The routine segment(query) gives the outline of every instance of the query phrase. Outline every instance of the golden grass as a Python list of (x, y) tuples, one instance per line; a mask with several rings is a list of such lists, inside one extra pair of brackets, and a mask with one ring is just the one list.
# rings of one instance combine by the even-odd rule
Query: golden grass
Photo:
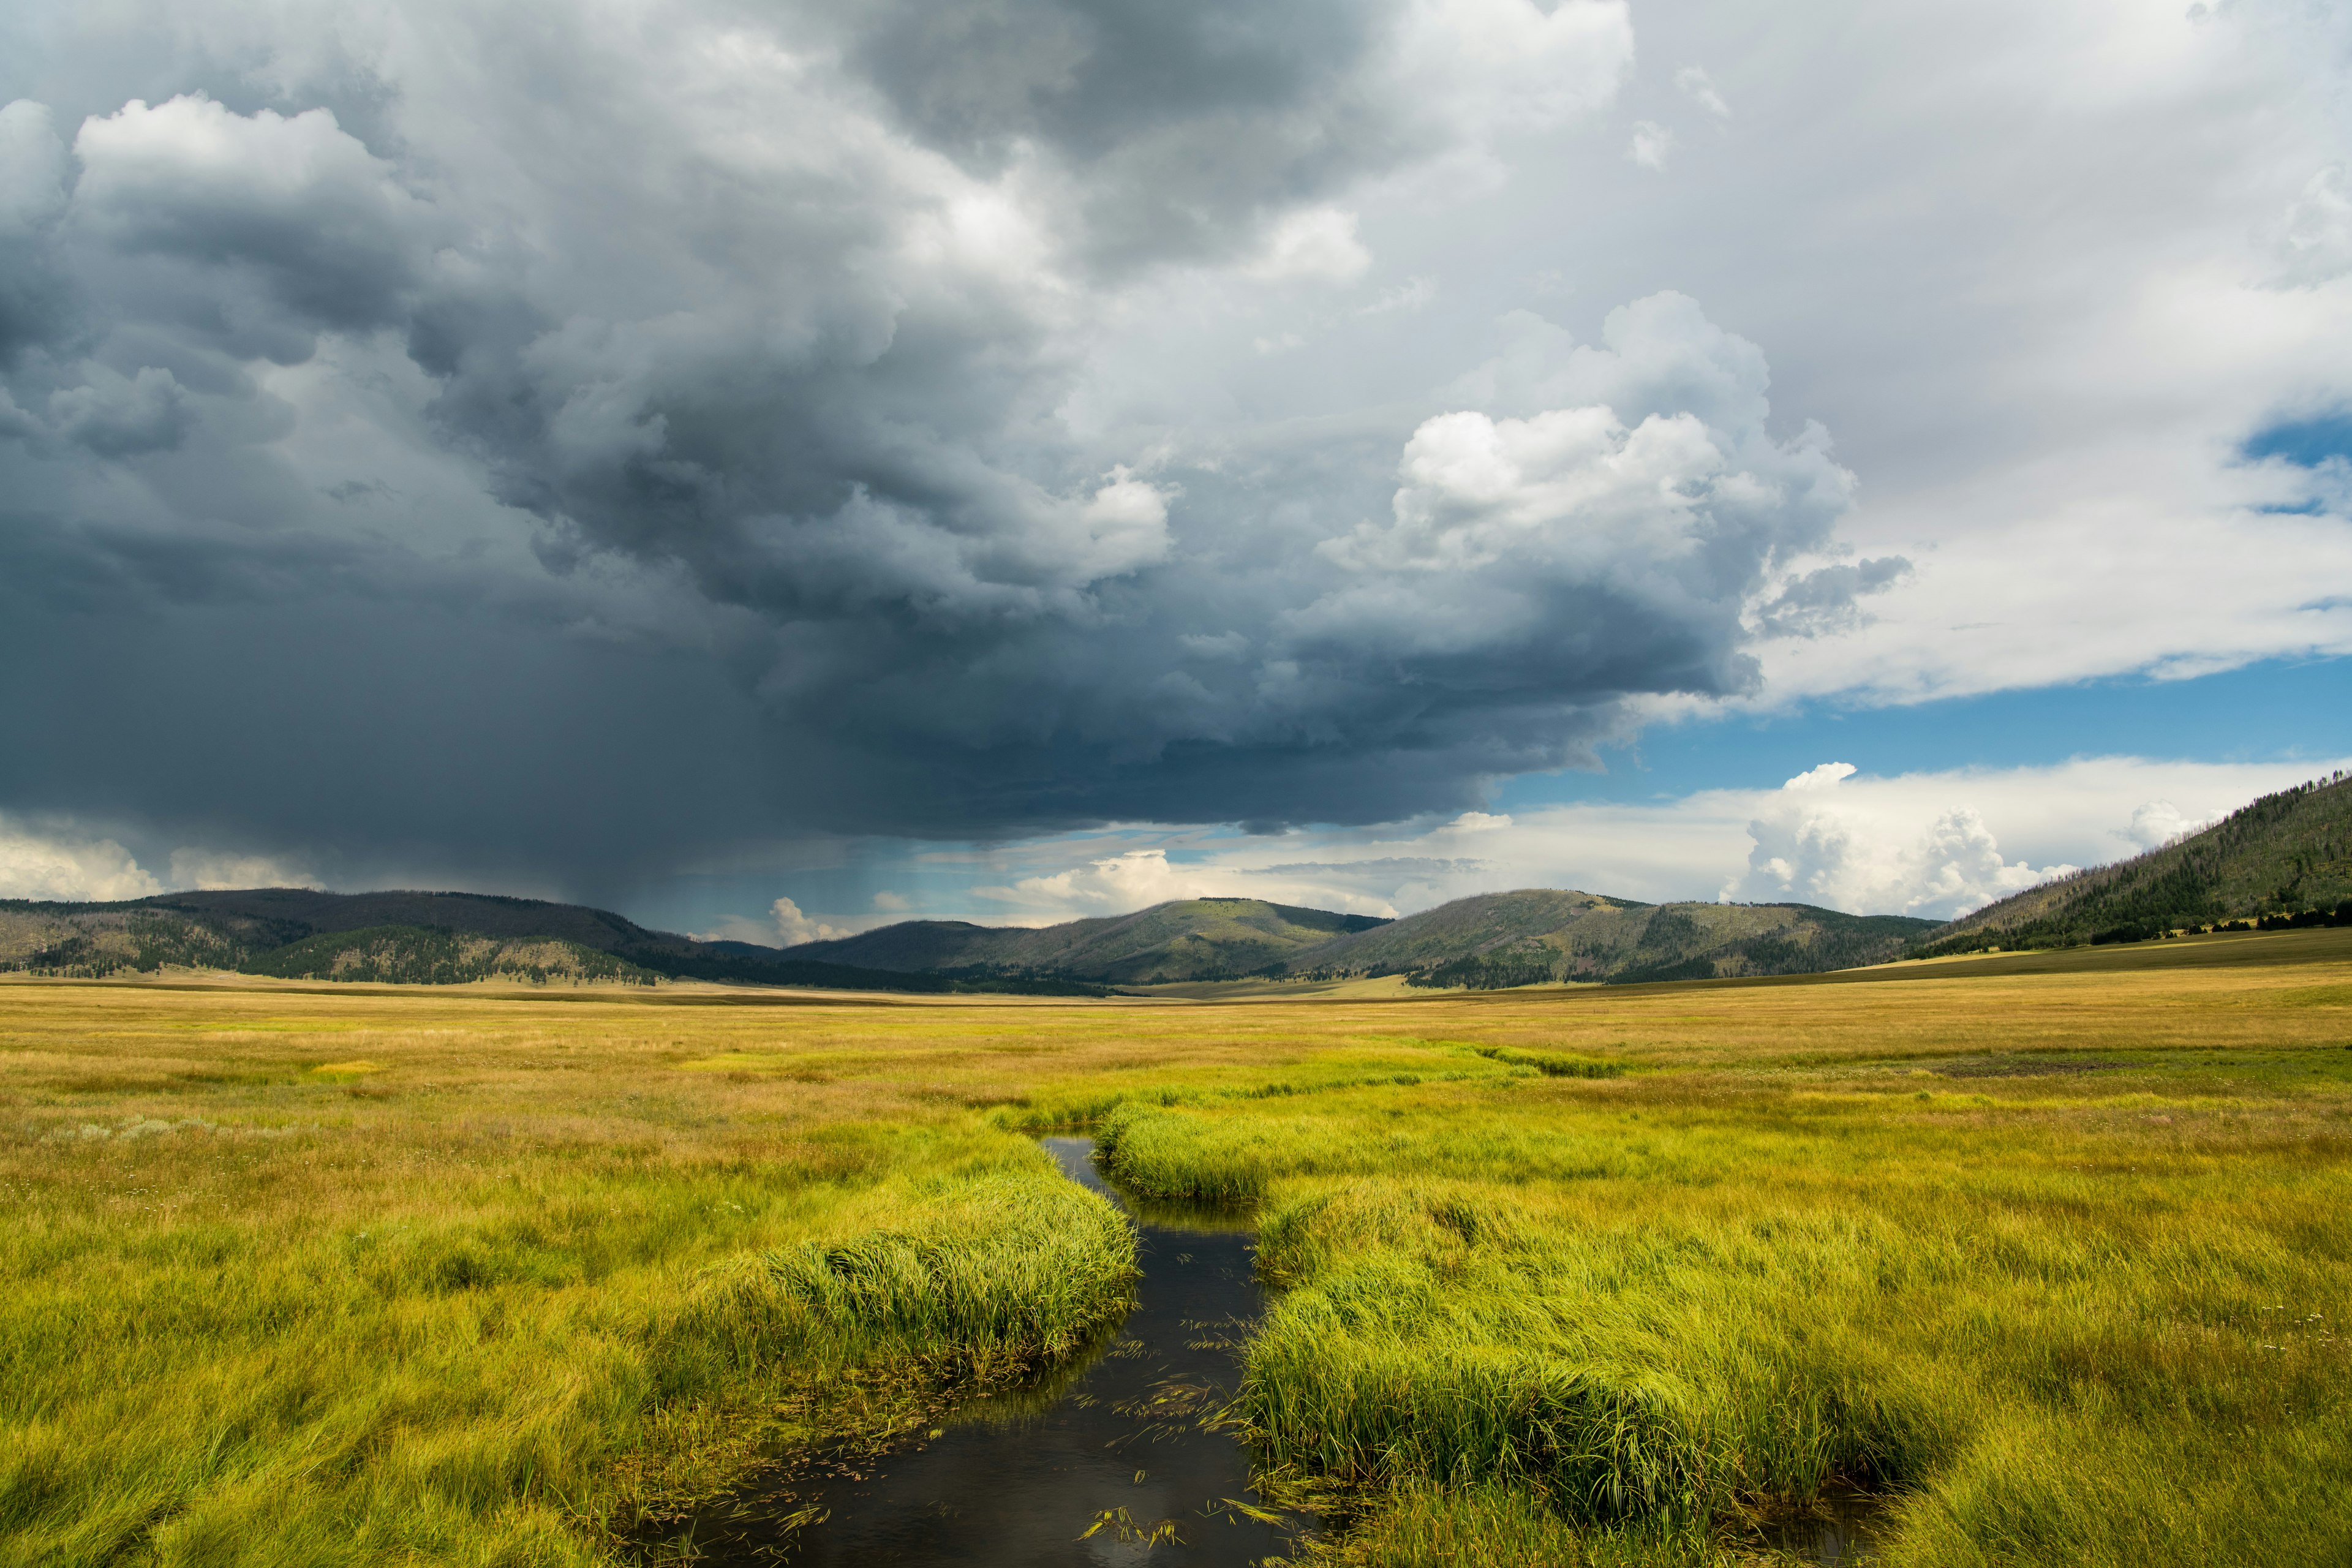
[[(7, 982), (0, 1001), (0, 1562), (583, 1563), (613, 1556), (645, 1510), (701, 1495), (859, 1416), (808, 1394), (812, 1374), (856, 1362), (877, 1387), (919, 1388), (1034, 1365), (1108, 1298), (1082, 1293), (1048, 1312), (998, 1300), (985, 1324), (887, 1307), (875, 1332), (810, 1327), (842, 1301), (913, 1300), (1024, 1224), (1054, 1179), (1027, 1133), (1104, 1122), (1125, 1174), (1164, 1190), (1254, 1194), (1267, 1205), (1265, 1266), (1293, 1287), (1252, 1353), (1256, 1436), (1297, 1486), (1371, 1488), (1347, 1560), (1509, 1562), (1554, 1539), (1557, 1560), (1692, 1562), (1726, 1549), (1743, 1510), (1843, 1478), (1897, 1490), (1891, 1561), (1922, 1563), (2345, 1562), (2352, 1250), (2352, 943), (2315, 931), (2279, 963), (1998, 971), (1919, 966), (1899, 983), (1660, 987), (1228, 1003), (859, 1002), (683, 990), (634, 994)], [(1470, 1375), (1582, 1444), (1546, 1448), (1508, 1419), (1465, 1426), (1380, 1392), (1381, 1365), (1440, 1389)], [(1595, 1459), (1598, 1411), (1653, 1458)], [(1617, 1077), (1547, 1077), (1549, 1058), (1615, 1065)], [(1120, 1261), (1096, 1247), (1084, 1267), (1115, 1294)]]

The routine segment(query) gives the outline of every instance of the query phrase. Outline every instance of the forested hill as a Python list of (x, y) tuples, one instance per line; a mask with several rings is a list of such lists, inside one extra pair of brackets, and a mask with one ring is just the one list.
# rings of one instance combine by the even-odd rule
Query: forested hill
[(1291, 955), (1339, 937), (1388, 924), (1380, 917), (1339, 913), (1237, 898), (1208, 898), (1163, 903), (1129, 915), (1080, 920), (1041, 928), (990, 927), (958, 921), (908, 921), (845, 939), (811, 943), (791, 950), (794, 954), (865, 967), (969, 976), (1051, 976), (1108, 984), (1137, 984), (1227, 979), (1279, 971)]
[(1181, 900), (1125, 916), (1030, 929), (985, 927), (963, 922), (908, 921), (854, 937), (794, 948), (793, 952), (864, 966), (919, 970), (948, 976), (1014, 975), (1139, 984), (1268, 977), (1323, 979), (1402, 975), (1419, 986), (1496, 988), (1572, 980), (1618, 982), (1816, 972), (1886, 961), (1935, 923), (1900, 917), (1855, 917), (1803, 905), (1645, 904), (1576, 891), (1528, 889), (1468, 898), (1395, 921), (1236, 899)]
[(2352, 922), (2352, 780), (2340, 773), (2255, 801), (2211, 827), (2133, 858), (2029, 889), (1929, 932), (1911, 950), (1914, 956), (2142, 940), (2246, 921), (2267, 926)]
[(695, 979), (744, 984), (933, 993), (976, 990), (1099, 995), (1101, 987), (1061, 980), (946, 977), (855, 967), (750, 943), (705, 942), (645, 928), (610, 911), (540, 900), (475, 894), (403, 891), (338, 894), (293, 888), (166, 894), (121, 903), (72, 903), (0, 900), (0, 968), (87, 977), (183, 965), (292, 978), (415, 983), (456, 983), (488, 979), (534, 982), (652, 984), (663, 979)]
[(1568, 981), (1622, 983), (1821, 972), (1885, 962), (1933, 926), (1934, 922), (1896, 916), (1859, 917), (1802, 904), (1748, 905), (1689, 902), (1653, 905), (1573, 890), (1523, 889), (1467, 898), (1300, 952), (1288, 961), (1289, 973), (1316, 977), (1402, 974), (1414, 985), (1494, 988)]

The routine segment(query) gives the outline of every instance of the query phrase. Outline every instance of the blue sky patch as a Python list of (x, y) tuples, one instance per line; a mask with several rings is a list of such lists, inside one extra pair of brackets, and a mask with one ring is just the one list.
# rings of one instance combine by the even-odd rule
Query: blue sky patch
[(2252, 436), (2242, 447), (2242, 454), (2251, 462), (2280, 458), (2302, 467), (2315, 468), (2331, 458), (2352, 459), (2352, 410), (2273, 424)]

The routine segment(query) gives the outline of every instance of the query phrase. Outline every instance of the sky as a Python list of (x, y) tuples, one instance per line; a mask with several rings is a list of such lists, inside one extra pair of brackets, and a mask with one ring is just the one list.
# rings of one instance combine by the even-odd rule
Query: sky
[(87, 900), (256, 883), (462, 888), (591, 901), (663, 927), (787, 943), (921, 915), (1034, 923), (1216, 893), (1397, 915), (1481, 889), (1557, 885), (1643, 899), (1784, 900), (1945, 919), (2063, 870), (2127, 856), (2352, 755), (2352, 12), (2307, 0), (1753, 5), (1524, 0), (667, 4), (89, 2), (0, 15), (0, 896)]

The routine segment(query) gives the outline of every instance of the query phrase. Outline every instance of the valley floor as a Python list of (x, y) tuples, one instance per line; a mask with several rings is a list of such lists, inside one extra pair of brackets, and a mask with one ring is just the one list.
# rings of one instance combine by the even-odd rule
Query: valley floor
[(845, 1436), (879, 1443), (972, 1389), (1015, 1382), (1066, 1355), (1124, 1310), (1133, 1244), (1109, 1206), (1056, 1175), (1035, 1134), (1092, 1130), (1113, 1173), (1137, 1191), (1255, 1205), (1261, 1273), (1279, 1289), (1233, 1413), (1276, 1493), (1328, 1509), (1327, 1563), (1709, 1563), (1769, 1559), (1757, 1521), (1861, 1493), (1886, 1564), (2326, 1564), (2352, 1559), (2352, 930), (2040, 954), (1780, 982), (1183, 1003), (875, 1000), (718, 991), (547, 993), (5, 981), (0, 995), (0, 1562), (583, 1564), (662, 1552), (660, 1523), (772, 1461)]

